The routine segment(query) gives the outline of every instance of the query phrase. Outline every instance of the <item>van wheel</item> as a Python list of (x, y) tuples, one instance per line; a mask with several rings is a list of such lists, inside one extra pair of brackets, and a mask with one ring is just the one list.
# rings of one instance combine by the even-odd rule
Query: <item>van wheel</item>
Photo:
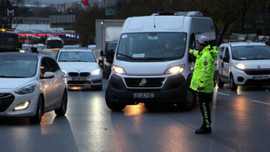
[(187, 110), (189, 111), (193, 109), (195, 105), (196, 101), (196, 92), (195, 92), (190, 89), (189, 88), (186, 94), (186, 98), (185, 102), (182, 102), (177, 104), (177, 108), (180, 110)]
[(233, 77), (233, 75), (231, 75), (230, 78), (230, 84), (231, 90), (235, 91), (235, 89), (236, 91), (238, 86), (235, 84)]
[(61, 106), (60, 108), (55, 110), (55, 114), (58, 116), (62, 116), (65, 115), (67, 108), (67, 101), (68, 101), (67, 97), (67, 93), (65, 90), (62, 97)]
[(223, 88), (224, 84), (224, 81), (223, 83), (219, 75), (217, 77), (217, 83), (219, 88)]
[(111, 101), (111, 97), (109, 96), (107, 91), (106, 90), (105, 96), (105, 100), (108, 107), (113, 111), (120, 111), (126, 107), (126, 105), (124, 104), (113, 102)]
[(36, 112), (35, 116), (31, 117), (30, 118), (30, 122), (33, 123), (40, 123), (43, 115), (44, 113), (44, 104), (43, 99), (40, 95), (38, 102), (36, 110)]
[(188, 89), (186, 97), (185, 108), (187, 110), (192, 110), (194, 108), (196, 100), (196, 93), (190, 89)]

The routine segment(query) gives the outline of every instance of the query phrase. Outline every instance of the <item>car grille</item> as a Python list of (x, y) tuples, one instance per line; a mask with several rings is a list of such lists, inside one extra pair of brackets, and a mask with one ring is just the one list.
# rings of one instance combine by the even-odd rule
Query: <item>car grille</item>
[(89, 81), (68, 81), (67, 84), (70, 85), (89, 85), (92, 83)]
[(248, 75), (263, 75), (270, 74), (270, 69), (253, 69), (251, 70), (244, 70), (244, 72)]
[(0, 93), (0, 112), (3, 112), (4, 111), (11, 105), (15, 98), (14, 95), (13, 95), (9, 93)]
[(165, 79), (163, 78), (125, 78), (125, 81), (128, 87), (160, 87), (162, 86)]
[(85, 77), (89, 76), (91, 74), (88, 72), (80, 72), (82, 73), (76, 72), (69, 72), (69, 74), (68, 72), (69, 76), (76, 77), (78, 76)]

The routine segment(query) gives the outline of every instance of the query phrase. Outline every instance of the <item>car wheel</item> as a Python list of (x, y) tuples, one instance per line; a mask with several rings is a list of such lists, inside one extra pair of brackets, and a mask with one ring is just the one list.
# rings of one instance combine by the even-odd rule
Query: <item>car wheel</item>
[(219, 88), (223, 88), (224, 84), (224, 81), (223, 83), (219, 75), (217, 77), (217, 83)]
[(65, 90), (62, 97), (61, 103), (61, 107), (60, 108), (55, 110), (55, 114), (58, 116), (62, 116), (65, 115), (67, 108), (68, 97), (67, 96), (67, 91)]
[(36, 112), (35, 116), (31, 117), (30, 118), (30, 122), (33, 123), (40, 123), (43, 115), (44, 113), (44, 104), (43, 99), (40, 95), (38, 102), (36, 110)]
[(113, 111), (120, 111), (125, 108), (126, 105), (124, 104), (116, 103), (111, 101), (111, 97), (109, 96), (107, 91), (106, 90), (105, 97), (106, 103), (109, 108)]
[(156, 111), (157, 109), (157, 105), (152, 103), (144, 103), (146, 109), (148, 109), (150, 111)]
[(237, 87), (238, 87), (235, 83), (232, 75), (230, 77), (230, 84), (231, 90), (235, 91), (236, 89), (237, 91)]

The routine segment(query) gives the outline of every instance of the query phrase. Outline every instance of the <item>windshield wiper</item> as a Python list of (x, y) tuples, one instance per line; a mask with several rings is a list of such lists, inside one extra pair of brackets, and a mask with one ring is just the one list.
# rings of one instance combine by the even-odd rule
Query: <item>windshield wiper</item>
[(138, 58), (134, 58), (128, 55), (120, 53), (117, 53), (117, 55), (120, 55), (127, 58), (132, 59), (136, 59)]

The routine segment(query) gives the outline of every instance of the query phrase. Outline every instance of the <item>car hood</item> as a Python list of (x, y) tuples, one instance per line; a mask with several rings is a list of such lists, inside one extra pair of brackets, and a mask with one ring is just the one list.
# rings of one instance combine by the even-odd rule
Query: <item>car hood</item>
[(15, 89), (23, 86), (35, 81), (35, 79), (33, 78), (0, 78), (0, 90), (11, 89)]
[(90, 72), (96, 69), (99, 69), (100, 68), (98, 64), (99, 63), (93, 62), (59, 62), (59, 64), (62, 70), (65, 70), (67, 72)]
[(250, 61), (246, 61), (236, 62), (239, 63), (243, 63), (245, 65), (246, 69), (269, 69), (270, 67), (270, 60), (254, 60)]
[(127, 75), (132, 75), (143, 76), (152, 75), (150, 76), (157, 75), (164, 75), (167, 69), (174, 66), (179, 65), (185, 65), (183, 64), (178, 64), (184, 62), (182, 60), (178, 60), (159, 62), (129, 62), (116, 60), (118, 61), (114, 62), (114, 65), (122, 67), (125, 71)]

